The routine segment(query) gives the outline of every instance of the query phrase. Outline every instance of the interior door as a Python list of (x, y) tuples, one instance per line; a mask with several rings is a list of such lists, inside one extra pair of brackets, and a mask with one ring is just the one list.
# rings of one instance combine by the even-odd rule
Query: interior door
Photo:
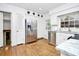
[(3, 46), (3, 14), (4, 13), (0, 12), (0, 47)]
[(16, 45), (21, 43), (25, 43), (25, 20), (23, 15), (16, 13), (12, 13), (11, 28), (11, 33), (12, 45)]
[(17, 18), (16, 23), (17, 23), (16, 26), (17, 32), (16, 30), (17, 34), (17, 44), (25, 43), (25, 19), (23, 15), (21, 14), (17, 14)]

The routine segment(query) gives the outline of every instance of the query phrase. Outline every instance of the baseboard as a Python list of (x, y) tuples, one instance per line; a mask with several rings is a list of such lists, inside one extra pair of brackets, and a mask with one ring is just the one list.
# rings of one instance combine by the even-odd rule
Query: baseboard
[(53, 46), (56, 47), (56, 45), (52, 43), (48, 43), (48, 44)]
[(37, 40), (34, 41), (25, 43), (28, 44), (29, 44), (37, 42)]
[(19, 43), (21, 44), (17, 44), (16, 46), (23, 45), (25, 44), (23, 43)]
[(43, 39), (48, 40), (47, 38), (43, 38)]
[(1, 46), (0, 48), (4, 48), (4, 46)]
[(41, 38), (37, 38), (37, 40), (46, 39), (43, 37), (39, 37)]

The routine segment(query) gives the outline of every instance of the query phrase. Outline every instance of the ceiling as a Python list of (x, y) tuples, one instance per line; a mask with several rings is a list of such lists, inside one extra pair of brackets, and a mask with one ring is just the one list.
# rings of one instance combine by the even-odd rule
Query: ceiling
[(8, 4), (16, 6), (29, 10), (42, 14), (46, 14), (50, 12), (49, 11), (54, 9), (66, 3), (6, 3)]

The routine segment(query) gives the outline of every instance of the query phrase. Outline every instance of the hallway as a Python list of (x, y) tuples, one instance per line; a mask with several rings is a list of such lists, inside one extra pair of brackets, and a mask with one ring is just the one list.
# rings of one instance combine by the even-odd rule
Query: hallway
[(39, 40), (36, 42), (29, 44), (24, 45), (20, 45), (13, 47), (4, 48), (0, 48), (0, 56), (58, 56), (59, 54), (59, 53), (55, 48), (54, 46), (48, 44), (47, 40), (43, 39)]

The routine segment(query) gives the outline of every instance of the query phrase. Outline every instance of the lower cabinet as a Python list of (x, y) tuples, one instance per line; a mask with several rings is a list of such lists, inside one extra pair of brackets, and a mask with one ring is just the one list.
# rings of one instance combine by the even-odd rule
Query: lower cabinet
[(74, 36), (74, 34), (64, 33), (56, 33), (56, 45), (58, 45), (62, 43), (67, 40), (68, 37), (73, 36)]

